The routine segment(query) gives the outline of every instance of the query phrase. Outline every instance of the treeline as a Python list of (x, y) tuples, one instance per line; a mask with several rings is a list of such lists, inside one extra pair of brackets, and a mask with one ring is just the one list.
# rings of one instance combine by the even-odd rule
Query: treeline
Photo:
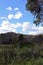
[[(27, 44), (27, 45), (32, 43), (33, 44), (33, 43), (43, 43), (43, 35), (36, 35), (36, 36), (33, 36), (33, 35), (23, 35), (23, 34), (16, 34), (16, 33), (12, 33), (10, 32), (10, 33), (0, 34), (0, 44), (16, 44), (16, 43), (18, 44), (19, 42), (21, 45), (26, 45)], [(22, 44), (21, 43), (22, 43)]]

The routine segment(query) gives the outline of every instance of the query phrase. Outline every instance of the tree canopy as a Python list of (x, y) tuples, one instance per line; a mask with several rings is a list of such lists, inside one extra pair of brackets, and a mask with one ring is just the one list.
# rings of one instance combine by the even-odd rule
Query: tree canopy
[(33, 23), (35, 23), (37, 25), (43, 22), (43, 0), (27, 0), (26, 7), (27, 11), (29, 11), (35, 15), (36, 16), (36, 20), (33, 21)]

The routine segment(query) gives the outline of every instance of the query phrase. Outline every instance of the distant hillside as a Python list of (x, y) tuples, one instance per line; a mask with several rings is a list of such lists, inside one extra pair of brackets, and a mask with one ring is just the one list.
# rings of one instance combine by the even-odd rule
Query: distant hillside
[[(19, 34), (12, 32), (7, 32), (9, 33), (0, 34), (0, 44), (12, 43), (19, 42), (19, 37), (21, 34)], [(43, 43), (43, 34), (41, 35), (26, 35), (22, 34), (25, 40), (27, 41), (25, 42), (29, 42), (38, 43)]]

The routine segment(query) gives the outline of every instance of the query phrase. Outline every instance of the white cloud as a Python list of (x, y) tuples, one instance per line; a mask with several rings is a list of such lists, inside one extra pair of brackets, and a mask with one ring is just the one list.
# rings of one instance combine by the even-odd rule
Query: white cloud
[(18, 23), (10, 23), (9, 21), (5, 20), (3, 20), (1, 25), (0, 28), (0, 33), (11, 32), (20, 32), (24, 34), (34, 35), (39, 34), (43, 34), (43, 27), (42, 26), (38, 26), (36, 27), (33, 23), (29, 22), (25, 22), (21, 23), (17, 22)]
[(15, 10), (16, 11), (17, 10), (18, 12), (19, 8), (17, 7), (13, 9), (11, 6), (10, 6), (5, 9), (11, 11)]
[(9, 32), (10, 31), (15, 32), (17, 30), (14, 28), (14, 24), (12, 24), (8, 21), (3, 21), (1, 26), (0, 29), (0, 33), (3, 32)]
[(28, 22), (24, 22), (22, 27), (23, 27), (22, 31), (24, 31), (24, 32), (29, 30), (30, 27), (30, 23)]
[(35, 35), (42, 34), (43, 32), (41, 31), (37, 31), (39, 30), (35, 31), (29, 31), (29, 33), (27, 34), (31, 35)]
[(5, 9), (11, 11), (12, 11), (12, 7), (10, 6)]
[(17, 32), (17, 28), (21, 27), (21, 24), (19, 23), (13, 24), (15, 23), (10, 23), (9, 21), (5, 20), (3, 20), (1, 25), (0, 28), (0, 33), (11, 32)]
[(15, 8), (14, 10), (19, 10), (19, 8)]
[(14, 18), (14, 15), (13, 14), (9, 14), (8, 17), (8, 19), (10, 19)]
[(22, 27), (22, 24), (20, 23), (16, 23), (15, 26), (15, 28)]
[(33, 23), (29, 22), (24, 22), (22, 26), (22, 29), (23, 33), (31, 34), (34, 35), (43, 33), (43, 27), (41, 26), (35, 26)]
[(19, 19), (24, 15), (20, 12), (17, 12), (14, 16), (15, 19)]
[(43, 27), (40, 26), (38, 30), (43, 31)]
[(24, 15), (20, 12), (18, 12), (14, 14), (9, 14), (8, 17), (8, 19), (13, 19), (11, 18), (15, 19), (19, 19)]

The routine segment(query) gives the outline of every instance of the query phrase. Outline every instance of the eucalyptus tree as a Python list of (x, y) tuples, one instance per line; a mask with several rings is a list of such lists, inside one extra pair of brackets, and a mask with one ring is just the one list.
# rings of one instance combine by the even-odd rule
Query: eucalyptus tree
[(26, 7), (27, 11), (31, 11), (30, 12), (35, 15), (36, 19), (37, 20), (32, 21), (37, 25), (41, 23), (43, 23), (43, 0), (27, 0)]

